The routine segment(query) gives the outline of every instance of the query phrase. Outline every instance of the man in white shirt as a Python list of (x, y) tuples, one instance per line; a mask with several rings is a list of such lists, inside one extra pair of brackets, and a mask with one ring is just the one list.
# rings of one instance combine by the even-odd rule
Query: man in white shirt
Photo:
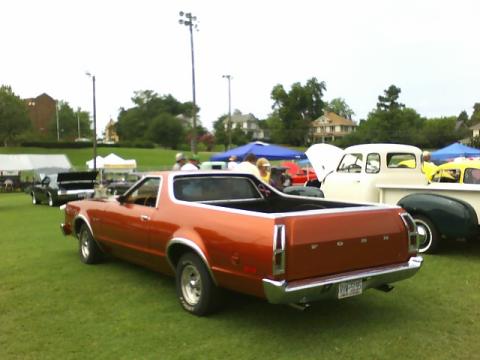
[(237, 160), (237, 156), (233, 155), (232, 156), (231, 155), (227, 164), (228, 171), (229, 170), (235, 170), (238, 165)]
[(252, 174), (256, 176), (260, 179), (261, 178), (259, 170), (257, 166), (256, 165), (257, 157), (252, 153), (248, 153), (242, 162), (236, 166), (235, 171), (239, 172), (243, 172)]
[(189, 162), (184, 165), (179, 169), (183, 171), (199, 170), (199, 159), (198, 155), (194, 154), (193, 155), (189, 157)]

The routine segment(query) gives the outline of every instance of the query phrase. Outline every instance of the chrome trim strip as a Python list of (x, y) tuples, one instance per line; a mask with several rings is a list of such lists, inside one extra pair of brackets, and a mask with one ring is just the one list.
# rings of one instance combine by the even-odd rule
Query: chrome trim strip
[(211, 277), (216, 285), (218, 285), (211, 268), (205, 255), (201, 249), (196, 243), (191, 240), (185, 238), (177, 237), (171, 239), (168, 243), (166, 247), (166, 258), (168, 263), (172, 269), (175, 274), (176, 272), (176, 268), (172, 262), (169, 255), (169, 250), (172, 245), (179, 244), (189, 247), (195, 251), (200, 257), (204, 263)]
[(421, 268), (423, 260), (422, 256), (411, 257), (407, 263), (405, 263), (350, 272), (335, 275), (296, 281), (288, 282), (284, 280), (279, 281), (263, 278), (263, 284), (264, 292), (266, 297), (269, 302), (286, 304), (291, 303), (305, 303), (321, 299), (327, 297), (335, 297), (338, 292), (338, 283), (354, 280), (362, 279), (362, 285), (364, 290), (381, 286), (381, 285), (388, 284), (411, 277)]

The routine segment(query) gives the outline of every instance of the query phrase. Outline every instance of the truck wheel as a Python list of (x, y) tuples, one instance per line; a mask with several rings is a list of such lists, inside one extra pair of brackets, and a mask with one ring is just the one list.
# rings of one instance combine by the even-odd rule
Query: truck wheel
[(417, 215), (413, 215), (414, 220), (417, 227), (418, 236), (419, 242), (419, 253), (434, 253), (437, 251), (440, 244), (440, 240), (437, 229), (431, 221), (427, 218), (423, 216)]
[(102, 252), (95, 241), (89, 229), (86, 224), (83, 224), (80, 230), (79, 237), (78, 235), (79, 243), (79, 253), (81, 261), (86, 264), (93, 264), (97, 263), (101, 261), (103, 257), (103, 253)]
[(214, 283), (203, 261), (196, 255), (192, 253), (186, 253), (180, 259), (176, 268), (176, 292), (181, 305), (185, 310), (195, 315), (200, 316), (208, 315), (217, 309), (220, 299), (220, 292), (218, 288)]

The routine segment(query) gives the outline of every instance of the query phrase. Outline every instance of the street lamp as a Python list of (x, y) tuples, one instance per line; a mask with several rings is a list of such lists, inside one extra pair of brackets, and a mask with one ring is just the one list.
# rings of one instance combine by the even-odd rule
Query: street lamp
[(56, 117), (56, 122), (57, 138), (57, 142), (61, 141), (60, 140), (60, 136), (59, 121), (58, 106), (58, 102), (56, 99), (55, 103)]
[(196, 144), (197, 124), (196, 103), (195, 80), (194, 52), (193, 33), (193, 29), (198, 30), (197, 21), (197, 17), (192, 15), (192, 13), (185, 13), (181, 10), (179, 13), (180, 18), (179, 23), (188, 27), (190, 32), (191, 56), (192, 80), (193, 104), (193, 124), (191, 146), (191, 150), (193, 154), (197, 154)]
[(232, 76), (230, 75), (222, 75), (222, 77), (227, 79), (228, 81), (228, 123), (227, 127), (228, 137), (228, 150), (231, 148), (232, 134), (231, 135), (232, 129), (231, 109), (231, 80)]
[(86, 75), (92, 78), (93, 92), (93, 157), (94, 173), (96, 170), (96, 164), (97, 150), (96, 129), (96, 106), (95, 83), (96, 79), (94, 74), (93, 76), (90, 72), (86, 72)]

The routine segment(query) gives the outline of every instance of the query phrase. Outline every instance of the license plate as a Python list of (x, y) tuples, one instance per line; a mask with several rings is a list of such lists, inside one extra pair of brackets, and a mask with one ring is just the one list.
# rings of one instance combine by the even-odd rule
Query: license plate
[(353, 280), (340, 283), (338, 287), (338, 299), (350, 297), (362, 294), (362, 279), (356, 279), (358, 280)]

